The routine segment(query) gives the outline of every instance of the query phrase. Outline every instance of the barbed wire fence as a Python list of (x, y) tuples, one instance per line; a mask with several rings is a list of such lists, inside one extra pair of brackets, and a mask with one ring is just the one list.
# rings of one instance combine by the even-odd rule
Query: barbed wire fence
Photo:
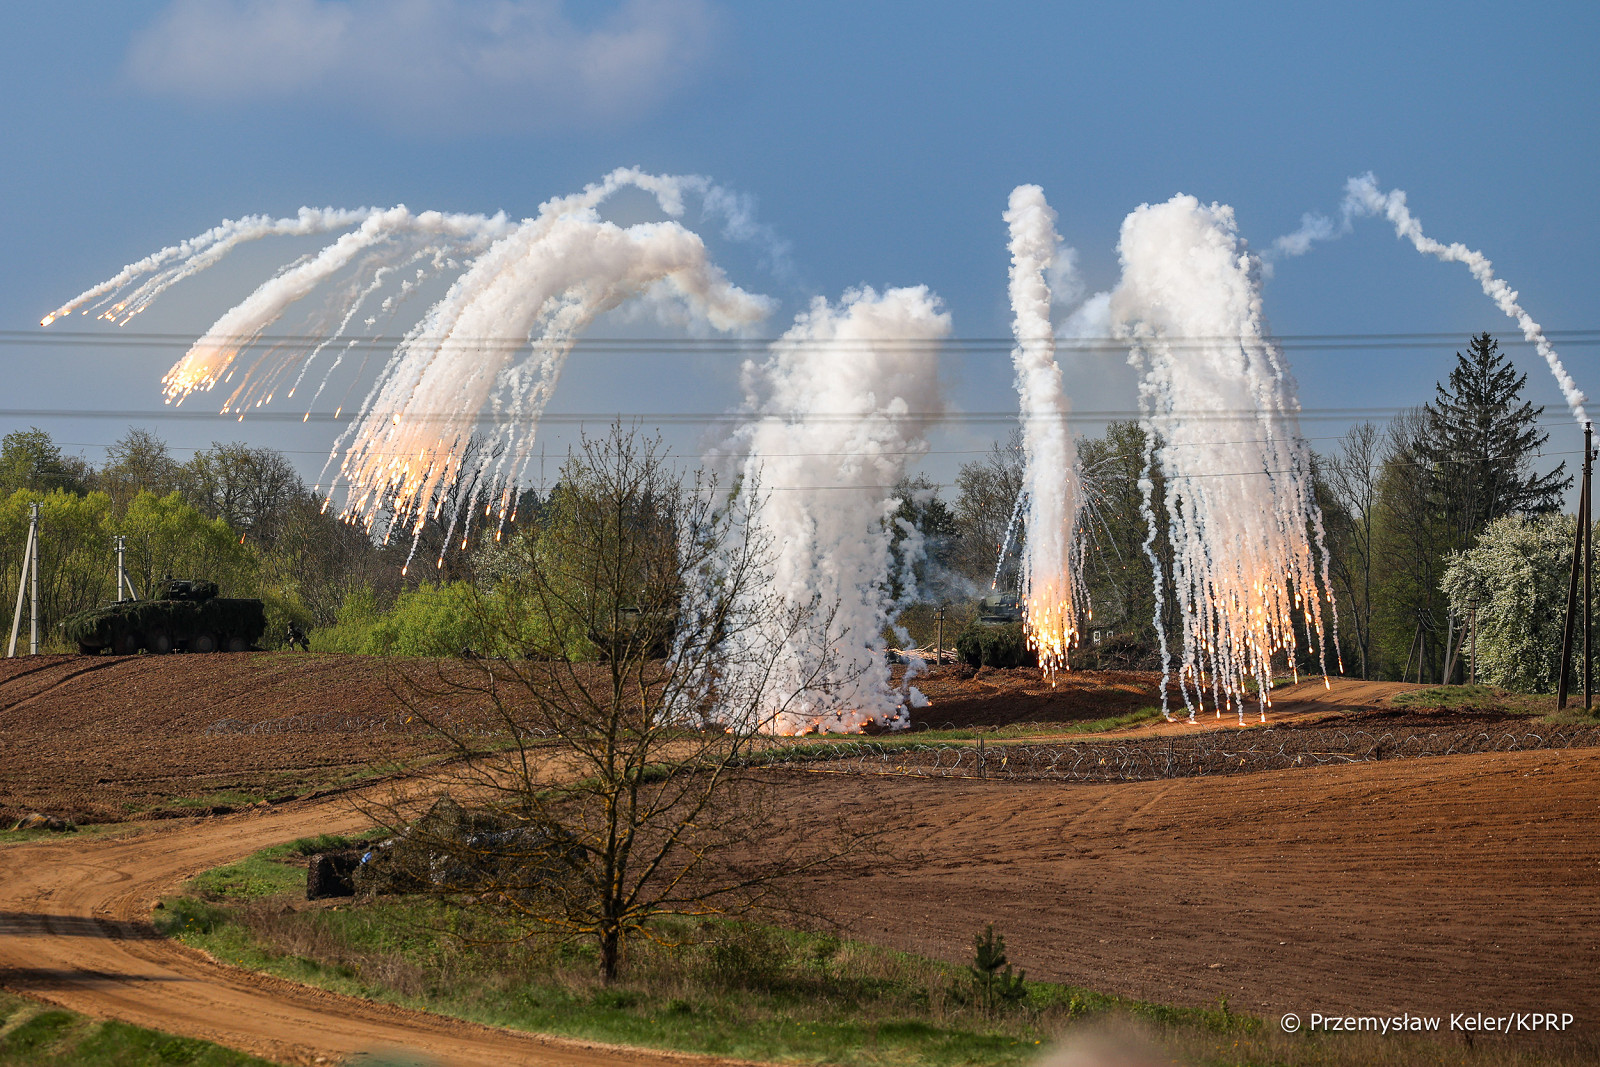
[(1271, 770), (1465, 754), (1600, 747), (1600, 725), (1497, 729), (1464, 729), (1411, 733), (1329, 728), (1272, 728), (1112, 741), (973, 744), (864, 741), (774, 745), (752, 757), (750, 762), (759, 766), (804, 768), (849, 773), (1083, 782), (1136, 781), (1248, 773)]
[[(1272, 727), (1138, 738), (1071, 741), (922, 742), (894, 739), (821, 740), (763, 739), (742, 762), (751, 768), (787, 768), (863, 774), (1079, 782), (1139, 781), (1252, 773), (1262, 771), (1453, 755), (1600, 747), (1600, 724), (1524, 726), (1504, 725), (1416, 732), (1307, 727)], [(425, 728), (407, 715), (313, 712), (249, 723), (228, 717), (205, 728), (206, 737), (279, 735), (283, 734), (408, 732)], [(465, 734), (500, 735), (505, 727), (456, 720), (452, 728)], [(551, 741), (545, 731), (521, 729), (522, 742)]]

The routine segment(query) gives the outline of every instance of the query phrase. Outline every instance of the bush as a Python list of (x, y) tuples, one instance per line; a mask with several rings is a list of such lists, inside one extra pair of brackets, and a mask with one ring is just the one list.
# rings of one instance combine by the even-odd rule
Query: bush
[(1000, 668), (1037, 665), (1037, 655), (1028, 647), (1022, 623), (986, 624), (975, 621), (967, 626), (956, 639), (956, 648), (963, 661), (974, 667), (985, 666)]
[(370, 640), (372, 652), (413, 656), (448, 656), (457, 654), (464, 648), (478, 646), (481, 628), (475, 606), (477, 594), (475, 588), (468, 582), (454, 582), (437, 586), (423, 586), (400, 594), (393, 609), (374, 626)]
[[(1567, 590), (1577, 525), (1574, 517), (1565, 515), (1511, 516), (1494, 521), (1480, 536), (1474, 548), (1452, 556), (1441, 584), (1458, 619), (1466, 620), (1476, 604), (1478, 678), (1489, 684), (1524, 693), (1551, 692), (1557, 688)], [(1574, 653), (1574, 670), (1578, 669), (1582, 658), (1581, 643)], [(1464, 641), (1462, 655), (1469, 655), (1470, 644)]]
[(383, 616), (373, 589), (368, 585), (351, 590), (344, 598), (337, 612), (334, 625), (310, 631), (310, 641), (314, 652), (357, 654), (371, 652), (372, 632)]
[(266, 628), (259, 642), (260, 646), (267, 649), (287, 648), (286, 635), (288, 625), (292, 622), (305, 631), (309, 631), (313, 625), (312, 613), (296, 599), (263, 590), (259, 598), (263, 602), (266, 620)]

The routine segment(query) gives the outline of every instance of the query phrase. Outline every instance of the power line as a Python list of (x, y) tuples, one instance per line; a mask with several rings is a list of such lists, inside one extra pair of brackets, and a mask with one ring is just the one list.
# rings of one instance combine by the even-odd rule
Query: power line
[[(674, 425), (759, 424), (770, 419), (789, 424), (836, 424), (880, 419), (898, 422), (967, 423), (1017, 422), (1028, 417), (1014, 410), (995, 411), (813, 412), (587, 412), (543, 413), (537, 424), (569, 424), (608, 423), (619, 420)], [(349, 423), (358, 420), (358, 413), (256, 411), (223, 413), (210, 411), (67, 408), (0, 408), (0, 418), (155, 420), (166, 421), (290, 422)], [(1288, 417), (1318, 420), (1340, 418), (1391, 417), (1413, 409), (1408, 407), (1312, 407), (1284, 413)], [(1174, 417), (1198, 421), (1222, 421), (1258, 418), (1262, 413), (1254, 408), (1231, 409), (1174, 409), (1157, 412), (1157, 417)], [(1098, 409), (1037, 416), (1050, 421), (1085, 422), (1146, 419), (1147, 414), (1135, 409)], [(403, 415), (402, 423), (502, 424), (505, 418), (489, 413), (456, 414), (423, 412)], [(388, 423), (394, 416), (386, 412), (377, 418)]]
[[(251, 335), (220, 335), (187, 333), (0, 330), (0, 347), (147, 348), (188, 348), (201, 343), (222, 348), (324, 348), (336, 351), (391, 350), (403, 344), (426, 351), (463, 350), (519, 351), (534, 345), (528, 337), (452, 337), (444, 341), (410, 340), (402, 336), (293, 334)], [(896, 347), (975, 354), (1009, 354), (1017, 344), (1013, 337), (829, 339), (798, 339), (766, 336), (693, 338), (675, 337), (583, 337), (571, 342), (575, 353), (630, 355), (748, 355), (778, 346), (799, 350), (817, 348), (865, 350)], [(1260, 339), (1284, 352), (1460, 348), (1472, 331), (1459, 332), (1397, 332), (1279, 335)], [(1104, 336), (1053, 339), (1057, 347), (1069, 351), (1123, 351), (1136, 344), (1157, 344), (1177, 349), (1240, 345), (1238, 335), (1179, 335), (1166, 337), (1133, 339)], [(1545, 331), (1546, 340), (1568, 347), (1600, 347), (1600, 329)], [(1496, 339), (1502, 347), (1531, 347), (1532, 343), (1519, 336)]]

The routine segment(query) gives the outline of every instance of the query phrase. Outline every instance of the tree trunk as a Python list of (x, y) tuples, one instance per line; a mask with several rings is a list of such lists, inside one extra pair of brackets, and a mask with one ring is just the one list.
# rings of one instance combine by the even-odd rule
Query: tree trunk
[(610, 985), (616, 980), (620, 965), (621, 932), (619, 925), (609, 922), (599, 933), (600, 961), (601, 976), (606, 985)]

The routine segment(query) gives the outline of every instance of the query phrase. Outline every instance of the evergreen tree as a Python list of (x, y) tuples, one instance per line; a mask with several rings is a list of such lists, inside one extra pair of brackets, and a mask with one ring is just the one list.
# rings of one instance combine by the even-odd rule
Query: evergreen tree
[(1446, 523), (1451, 549), (1464, 551), (1490, 522), (1511, 513), (1540, 514), (1555, 511), (1572, 479), (1566, 476), (1564, 463), (1545, 476), (1530, 471), (1531, 461), (1549, 437), (1536, 424), (1544, 409), (1520, 399), (1527, 375), (1517, 375), (1495, 340), (1486, 332), (1471, 339), (1467, 354), (1457, 353), (1458, 364), (1449, 375), (1448, 386), (1440, 382), (1434, 403), (1425, 406), (1426, 431), (1416, 440), (1417, 456), (1426, 468), (1429, 497)]

